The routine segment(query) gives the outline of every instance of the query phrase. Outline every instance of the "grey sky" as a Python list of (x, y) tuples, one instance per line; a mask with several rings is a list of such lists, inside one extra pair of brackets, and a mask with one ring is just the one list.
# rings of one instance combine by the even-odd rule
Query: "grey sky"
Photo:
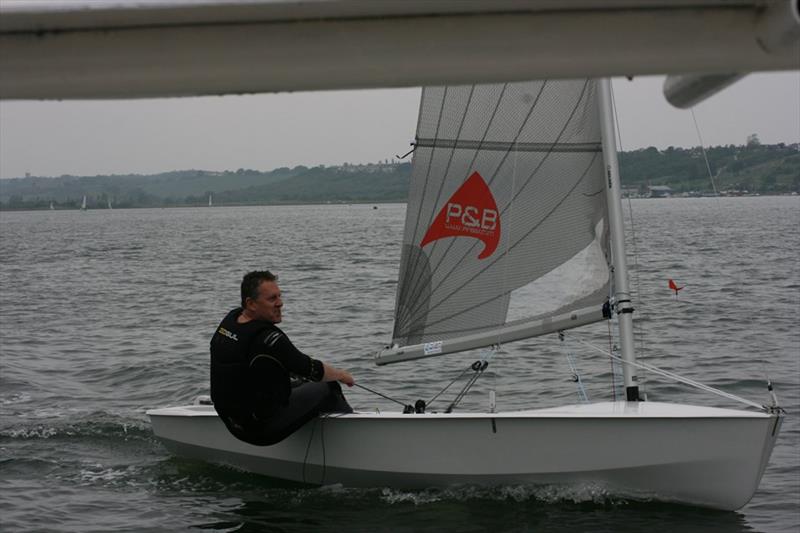
[[(241, 168), (268, 170), (283, 166), (353, 163), (383, 160), (405, 152), (414, 135), (419, 97), (419, 88), (144, 100), (38, 102), (0, 101), (0, 178), (24, 177), (25, 173), (42, 176), (153, 173), (179, 169), (235, 170)], [(800, 71), (753, 74), (696, 107), (695, 113), (705, 145), (743, 144), (750, 133), (757, 133), (763, 143), (800, 143)], [(690, 111), (676, 110), (666, 103), (661, 92), (663, 77), (644, 77), (631, 82), (620, 78), (614, 81), (623, 150), (645, 147), (696, 146), (699, 142)]]

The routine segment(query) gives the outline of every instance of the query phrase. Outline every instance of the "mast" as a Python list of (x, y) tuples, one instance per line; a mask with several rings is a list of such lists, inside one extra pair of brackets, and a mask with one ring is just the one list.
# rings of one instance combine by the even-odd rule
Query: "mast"
[(625, 242), (621, 200), (621, 194), (613, 113), (610, 78), (598, 79), (598, 93), (603, 152), (607, 179), (605, 180), (614, 274), (614, 297), (619, 325), (622, 357), (624, 362), (623, 371), (627, 401), (639, 401), (638, 378), (636, 374), (633, 335), (632, 305), (629, 288), (625, 247)]

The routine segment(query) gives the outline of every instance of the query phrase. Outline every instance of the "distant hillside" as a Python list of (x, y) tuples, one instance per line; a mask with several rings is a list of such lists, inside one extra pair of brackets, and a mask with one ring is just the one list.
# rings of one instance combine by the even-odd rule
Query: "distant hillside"
[(235, 171), (213, 172), (198, 170), (175, 171), (152, 175), (121, 175), (85, 177), (63, 176), (55, 178), (27, 177), (0, 181), (0, 209), (27, 209), (48, 208), (51, 201), (56, 209), (79, 208), (85, 194), (89, 208), (105, 208), (110, 200), (115, 208), (207, 205), (210, 194), (215, 205), (227, 205), (377, 201), (405, 201), (410, 173), (410, 163), (385, 163), (380, 164), (307, 167), (281, 168), (266, 172), (244, 169)]
[(228, 190), (216, 196), (220, 203), (229, 204), (299, 203), (340, 202), (406, 201), (411, 167), (410, 162), (401, 164), (367, 165), (340, 167), (315, 167), (306, 169), (282, 181), (271, 184), (261, 184), (237, 190)]
[[(34, 177), (0, 180), (0, 209), (45, 209), (53, 202), (56, 209), (77, 209), (86, 194), (89, 208), (104, 208), (111, 201), (115, 207), (146, 207), (207, 205), (209, 195), (213, 195), (214, 205), (245, 205), (341, 202), (367, 202), (406, 201), (411, 168), (410, 163), (387, 163), (376, 164), (282, 168), (266, 172), (248, 169), (220, 172), (197, 170), (174, 171), (154, 175), (68, 176), (54, 178)], [(619, 153), (623, 187), (646, 191), (648, 186), (667, 185), (676, 193), (689, 192), (707, 193), (713, 190), (709, 167), (717, 191), (733, 190), (773, 194), (800, 192), (800, 145), (761, 145), (755, 142), (747, 146), (712, 147), (707, 150), (708, 168), (701, 148), (650, 148)]]
[(732, 190), (754, 192), (762, 194), (777, 194), (800, 191), (800, 145), (768, 145), (752, 144), (747, 146), (720, 146), (707, 149), (708, 167), (701, 148), (669, 148), (662, 151), (652, 148), (620, 153), (620, 170), (624, 186), (628, 188), (640, 187), (644, 189), (649, 185), (668, 185), (675, 192), (711, 192), (713, 188), (709, 176), (709, 166), (717, 191)]

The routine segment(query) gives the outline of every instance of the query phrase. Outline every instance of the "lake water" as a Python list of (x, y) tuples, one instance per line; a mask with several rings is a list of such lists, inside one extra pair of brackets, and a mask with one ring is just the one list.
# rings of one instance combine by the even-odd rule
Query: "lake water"
[[(240, 278), (247, 270), (268, 268), (279, 274), (285, 302), (283, 328), (301, 350), (350, 369), (359, 382), (407, 402), (431, 397), (477, 357), (475, 353), (377, 368), (370, 353), (389, 341), (405, 205), (350, 205), (25, 212), (0, 212), (0, 529), (7, 531), (604, 531), (799, 531), (800, 525), (800, 197), (632, 200), (633, 232), (629, 232), (633, 284), (636, 288), (637, 348), (644, 361), (766, 404), (765, 376), (770, 375), (788, 415), (757, 494), (738, 512), (721, 512), (678, 505), (626, 500), (592, 486), (559, 488), (523, 486), (406, 491), (383, 487), (366, 490), (337, 486), (298, 488), (222, 467), (173, 458), (154, 438), (145, 411), (150, 408), (188, 403), (208, 390), (208, 340), (224, 312), (237, 305)], [(562, 347), (554, 335), (506, 346), (463, 403), (463, 409), (485, 409), (490, 387), (497, 390), (498, 410), (551, 406), (579, 400), (565, 354), (572, 353), (592, 401), (612, 397), (610, 362), (572, 338)], [(730, 401), (652, 376), (643, 376), (648, 399), (736, 407)], [(397, 410), (396, 405), (360, 390), (346, 391), (356, 409)], [(606, 324), (575, 332), (576, 338), (608, 346)], [(676, 301), (666, 284), (669, 277), (686, 286)]]

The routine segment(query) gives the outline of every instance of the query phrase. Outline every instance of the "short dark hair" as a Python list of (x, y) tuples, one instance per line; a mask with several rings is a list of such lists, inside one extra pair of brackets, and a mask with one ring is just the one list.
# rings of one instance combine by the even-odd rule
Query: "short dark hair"
[(241, 285), (241, 305), (244, 309), (246, 298), (257, 299), (259, 295), (258, 290), (262, 282), (269, 281), (277, 281), (278, 277), (269, 271), (253, 271), (248, 273), (243, 277)]

